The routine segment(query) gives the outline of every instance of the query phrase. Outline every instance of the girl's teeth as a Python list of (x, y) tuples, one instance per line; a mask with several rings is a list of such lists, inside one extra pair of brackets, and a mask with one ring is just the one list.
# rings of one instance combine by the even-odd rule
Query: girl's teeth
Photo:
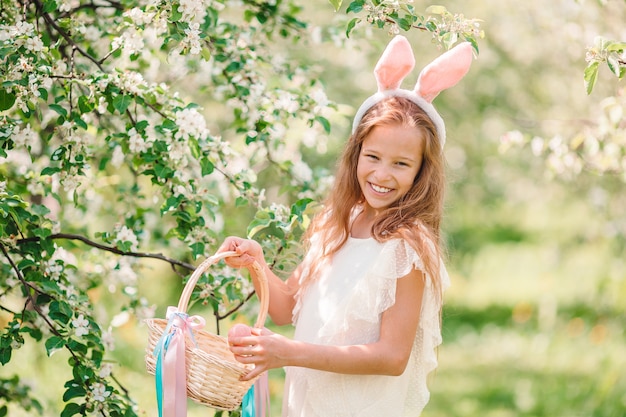
[(383, 193), (387, 193), (388, 192), (392, 190), (389, 188), (382, 187), (372, 184), (372, 188), (377, 192)]

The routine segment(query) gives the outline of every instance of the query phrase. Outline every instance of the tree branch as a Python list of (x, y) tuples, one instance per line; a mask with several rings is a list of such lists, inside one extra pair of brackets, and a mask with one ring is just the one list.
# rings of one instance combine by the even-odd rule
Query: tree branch
[(62, 29), (48, 13), (43, 12), (43, 5), (40, 0), (33, 0), (38, 10), (42, 11), (41, 15), (44, 19), (48, 25), (55, 29), (65, 40), (65, 41), (86, 58), (94, 63), (100, 70), (104, 72), (104, 69), (98, 60), (80, 47), (72, 38), (67, 32)]
[[(76, 234), (56, 233), (57, 234), (52, 234), (46, 239), (51, 239), (53, 240), (58, 239), (77, 240), (95, 248), (110, 252), (118, 255), (135, 257), (140, 258), (149, 258), (161, 260), (169, 263), (172, 267), (177, 266), (184, 268), (191, 271), (195, 270), (195, 266), (191, 264), (171, 258), (165, 256), (161, 254), (137, 252), (131, 252), (133, 251), (126, 252), (114, 247), (101, 244), (93, 241), (81, 235)], [(20, 244), (30, 242), (36, 242), (42, 239), (38, 237), (30, 237), (30, 238), (17, 239), (17, 244)]]

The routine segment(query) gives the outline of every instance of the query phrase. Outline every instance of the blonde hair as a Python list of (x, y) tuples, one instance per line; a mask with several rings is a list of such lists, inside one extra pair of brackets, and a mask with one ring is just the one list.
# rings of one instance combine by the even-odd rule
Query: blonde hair
[[(424, 152), (422, 165), (409, 191), (384, 211), (377, 219), (372, 227), (373, 238), (380, 242), (395, 238), (403, 238), (420, 256), (424, 264), (425, 271), (431, 278), (438, 294), (442, 294), (439, 277), (441, 253), (440, 240), (440, 224), (442, 215), (445, 183), (444, 163), (442, 150), (436, 128), (432, 121), (420, 107), (412, 101), (402, 97), (391, 96), (379, 102), (366, 112), (349, 139), (339, 163), (334, 185), (325, 202), (323, 210), (318, 214), (307, 231), (306, 239), (309, 243), (312, 236), (317, 235), (322, 244), (320, 257), (329, 257), (336, 253), (345, 243), (349, 237), (352, 217), (355, 209), (364, 201), (356, 173), (359, 156), (363, 142), (375, 126), (397, 124), (408, 127), (416, 127), (422, 130), (424, 141)], [(308, 275), (303, 277), (302, 288), (315, 277), (315, 266), (311, 265)]]

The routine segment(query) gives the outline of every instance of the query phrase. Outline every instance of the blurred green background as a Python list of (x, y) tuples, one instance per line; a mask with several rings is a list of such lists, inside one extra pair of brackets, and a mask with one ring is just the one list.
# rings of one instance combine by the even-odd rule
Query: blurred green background
[[(624, 177), (583, 171), (574, 175), (554, 168), (525, 148), (500, 152), (500, 137), (512, 129), (544, 137), (571, 137), (598, 114), (603, 98), (625, 88), (606, 71), (591, 95), (586, 94), (583, 79), (586, 49), (597, 35), (626, 40), (626, 1), (509, 0), (459, 1), (442, 2), (451, 12), (481, 19), (487, 37), (479, 43), (480, 53), (466, 79), (434, 101), (448, 125), (446, 156), (449, 167), (449, 188), (443, 228), (448, 252), (447, 263), (453, 285), (447, 294), (443, 318), (444, 343), (438, 351), (440, 366), (431, 379), (432, 397), (423, 417), (626, 417), (626, 267), (625, 246), (626, 226)], [(310, 60), (327, 87), (330, 99), (342, 104), (334, 120), (327, 153), (305, 152), (307, 161), (332, 170), (337, 153), (349, 130), (350, 116), (363, 99), (374, 91), (373, 67), (389, 37), (379, 32), (370, 43), (356, 38), (349, 51), (327, 45), (319, 50), (300, 50), (302, 60)], [(118, 341), (112, 359), (119, 362), (114, 374), (136, 398), (142, 415), (156, 416), (153, 378), (144, 372), (143, 355), (148, 330), (131, 319), (113, 330)], [(6, 370), (32, 376), (34, 386), (45, 387), (50, 399), (60, 399), (64, 390), (55, 381), (66, 381), (61, 357), (59, 368), (26, 345)], [(176, 304), (182, 288), (166, 265), (146, 261), (139, 289), (157, 306), (156, 317), (163, 317), (166, 306)], [(407, 35), (414, 46), (418, 70), (439, 54), (426, 35), (411, 32)], [(325, 1), (317, 0), (309, 3), (307, 15), (321, 20), (339, 19)], [(251, 214), (242, 210), (226, 223), (230, 233), (243, 235)], [(283, 371), (272, 371), (273, 415), (279, 415)], [(189, 416), (210, 416), (213, 411), (189, 402)], [(255, 304), (251, 303), (236, 320), (253, 319)], [(99, 296), (104, 309), (110, 301), (104, 290)], [(416, 1), (413, 6), (421, 10), (431, 3)], [(297, 45), (276, 45), (296, 49)], [(209, 313), (198, 307), (196, 313)]]

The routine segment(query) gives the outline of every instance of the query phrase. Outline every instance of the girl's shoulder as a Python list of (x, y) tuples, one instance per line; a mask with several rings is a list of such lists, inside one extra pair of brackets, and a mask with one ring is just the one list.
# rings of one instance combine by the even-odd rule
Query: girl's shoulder
[[(387, 269), (388, 273), (392, 274), (398, 278), (405, 276), (415, 269), (419, 270), (429, 276), (427, 269), (424, 263), (425, 255), (417, 251), (415, 245), (405, 238), (401, 237), (395, 237), (383, 242), (383, 247), (379, 260), (381, 267)], [(445, 290), (449, 285), (449, 277), (442, 258), (438, 257), (439, 264), (437, 269), (440, 276), (435, 278), (440, 280)], [(434, 250), (434, 244), (431, 243), (426, 250)], [(431, 282), (431, 279), (426, 280)]]

